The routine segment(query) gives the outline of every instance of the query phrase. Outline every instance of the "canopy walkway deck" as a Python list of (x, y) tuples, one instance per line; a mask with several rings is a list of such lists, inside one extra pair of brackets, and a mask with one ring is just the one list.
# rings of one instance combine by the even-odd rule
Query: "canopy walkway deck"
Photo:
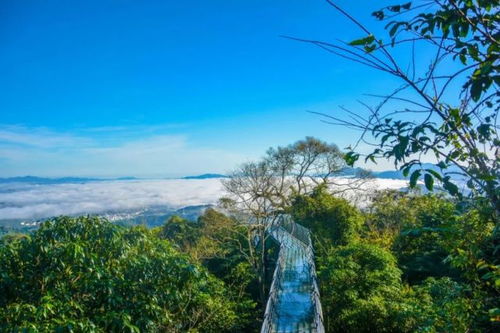
[(316, 279), (313, 250), (310, 237), (309, 230), (292, 221), (290, 217), (285, 215), (280, 217), (278, 222), (268, 229), (269, 234), (280, 243), (280, 250), (277, 264), (274, 273), (262, 326), (261, 333), (273, 332), (280, 333), (311, 332), (323, 333), (324, 331), (321, 307)]

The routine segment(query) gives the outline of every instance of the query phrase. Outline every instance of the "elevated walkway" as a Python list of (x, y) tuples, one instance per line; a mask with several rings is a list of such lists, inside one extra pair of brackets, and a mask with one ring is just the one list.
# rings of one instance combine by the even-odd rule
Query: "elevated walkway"
[(277, 265), (273, 277), (261, 332), (292, 333), (298, 332), (302, 333), (311, 332), (324, 333), (322, 313), (316, 278), (313, 249), (311, 242), (309, 230), (292, 221), (289, 216), (284, 215), (279, 217), (278, 222), (268, 228), (268, 233), (281, 245)]

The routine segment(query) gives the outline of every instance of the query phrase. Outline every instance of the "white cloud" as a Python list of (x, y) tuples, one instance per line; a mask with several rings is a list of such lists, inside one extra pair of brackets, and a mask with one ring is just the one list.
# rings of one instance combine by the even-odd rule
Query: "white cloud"
[(174, 176), (208, 172), (225, 172), (246, 159), (242, 153), (213, 148), (193, 146), (185, 135), (167, 133), (172, 126), (133, 127), (99, 128), (85, 128), (74, 134), (63, 133), (41, 128), (29, 128), (18, 126), (0, 126), (0, 177), (31, 175), (56, 177), (63, 176), (101, 176), (105, 177), (122, 176), (141, 176), (145, 177)]
[(73, 215), (102, 213), (112, 211), (117, 212), (130, 211), (159, 206), (176, 209), (187, 206), (213, 204), (222, 196), (223, 190), (219, 179), (193, 180), (171, 179), (173, 180), (145, 180), (123, 181), (109, 181), (72, 184), (40, 185), (12, 184), (0, 186), (0, 202), (3, 206), (0, 210), (0, 219), (35, 219), (61, 215)]
[(60, 148), (71, 147), (77, 145), (81, 146), (84, 145), (91, 145), (92, 141), (91, 139), (66, 133), (57, 133), (45, 128), (27, 128), (22, 126), (0, 125), (0, 143), (7, 144), (43, 148)]

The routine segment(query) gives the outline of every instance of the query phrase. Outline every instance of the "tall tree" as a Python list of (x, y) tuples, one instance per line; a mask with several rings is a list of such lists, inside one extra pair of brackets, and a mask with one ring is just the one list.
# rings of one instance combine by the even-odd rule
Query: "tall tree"
[[(265, 296), (266, 268), (266, 258), (268, 239), (266, 228), (272, 225), (280, 214), (286, 212), (292, 203), (292, 198), (296, 195), (307, 194), (319, 185), (334, 185), (336, 180), (332, 177), (346, 167), (344, 155), (336, 145), (327, 143), (311, 137), (307, 137), (304, 139), (285, 147), (270, 148), (263, 159), (259, 161), (246, 163), (232, 173), (230, 177), (223, 182), (228, 197), (221, 199), (222, 205), (243, 217), (245, 223), (251, 223), (250, 233), (248, 233), (249, 243), (255, 245), (255, 251), (251, 252), (253, 257), (252, 264), (261, 284), (261, 294)], [(341, 192), (361, 185), (361, 181), (357, 178), (347, 183), (337, 184), (336, 191)]]
[[(430, 0), (414, 1), (385, 7), (372, 14), (377, 20), (385, 21), (389, 36), (385, 39), (375, 35), (364, 22), (359, 21), (337, 5), (336, 1), (325, 0), (364, 34), (361, 38), (347, 43), (333, 43), (303, 39), (299, 40), (314, 44), (332, 53), (395, 77), (401, 81), (401, 86), (393, 91), (383, 92), (373, 97), (380, 98), (380, 103), (373, 106), (365, 104), (369, 114), (363, 116), (362, 112), (350, 112), (352, 119), (323, 114), (335, 123), (362, 131), (359, 139), (346, 156), (351, 164), (361, 156), (355, 150), (361, 142), (375, 145), (375, 149), (364, 158), (374, 161), (379, 158), (392, 158), (396, 166), (406, 175), (411, 174), (411, 185), (415, 186), (418, 179), (423, 178), (427, 189), (432, 190), (435, 182), (439, 182), (450, 194), (461, 197), (462, 193), (451, 178), (455, 172), (466, 178), (470, 194), (476, 198), (484, 198), (489, 204), (492, 214), (498, 218), (500, 211), (500, 145), (498, 117), (500, 94), (498, 87), (500, 81), (498, 56), (500, 48), (500, 16), (498, 0)], [(423, 166), (422, 157), (432, 155), (436, 158), (440, 171), (427, 169)], [(409, 58), (396, 56), (410, 54)], [(433, 55), (426, 59), (428, 52)]]

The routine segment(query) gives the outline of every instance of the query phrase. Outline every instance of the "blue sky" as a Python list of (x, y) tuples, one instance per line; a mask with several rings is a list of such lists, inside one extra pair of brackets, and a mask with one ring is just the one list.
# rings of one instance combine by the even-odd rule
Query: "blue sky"
[[(355, 140), (357, 134), (345, 129), (324, 124), (307, 110), (322, 112), (339, 112), (339, 105), (360, 109), (356, 101), (364, 93), (373, 93), (396, 84), (393, 79), (336, 57), (312, 46), (284, 39), (281, 35), (327, 40), (352, 40), (363, 35), (322, 0), (178, 1), (87, 0), (83, 1), (30, 1), (2, 0), (0, 6), (0, 177), (24, 175), (55, 176), (120, 176), (167, 177), (206, 172), (227, 172), (239, 163), (258, 158), (269, 146), (284, 145), (310, 135), (345, 147)], [(374, 27), (378, 26), (369, 14), (384, 5), (383, 1), (337, 1), (351, 13)], [(391, 166), (383, 163), (371, 168), (384, 169)]]

